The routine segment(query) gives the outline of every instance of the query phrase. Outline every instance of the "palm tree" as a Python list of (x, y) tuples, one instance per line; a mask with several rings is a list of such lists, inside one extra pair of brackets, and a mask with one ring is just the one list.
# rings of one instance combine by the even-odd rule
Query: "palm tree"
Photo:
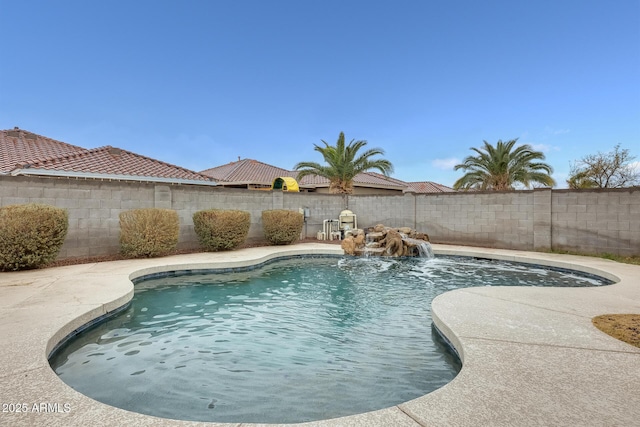
[(295, 165), (294, 169), (299, 171), (298, 180), (309, 175), (316, 175), (326, 178), (330, 181), (329, 189), (331, 193), (353, 194), (353, 178), (360, 173), (374, 169), (379, 171), (386, 176), (393, 172), (393, 165), (387, 159), (370, 159), (374, 156), (384, 154), (383, 150), (379, 148), (369, 149), (358, 155), (360, 149), (367, 145), (367, 141), (361, 140), (352, 140), (345, 147), (345, 138), (344, 133), (340, 132), (336, 145), (332, 146), (323, 140), (324, 147), (314, 144), (314, 150), (321, 153), (327, 165), (322, 165), (315, 162), (301, 162)]
[(553, 171), (551, 166), (538, 160), (545, 160), (544, 154), (538, 151), (534, 151), (530, 145), (521, 145), (512, 151), (517, 139), (506, 142), (499, 140), (495, 147), (485, 141), (482, 148), (471, 148), (479, 156), (468, 156), (462, 163), (455, 166), (455, 170), (463, 169), (466, 173), (454, 183), (454, 189), (505, 190), (514, 189), (514, 184), (521, 184), (528, 188), (533, 184), (540, 184), (547, 187), (555, 186), (555, 182), (550, 175)]

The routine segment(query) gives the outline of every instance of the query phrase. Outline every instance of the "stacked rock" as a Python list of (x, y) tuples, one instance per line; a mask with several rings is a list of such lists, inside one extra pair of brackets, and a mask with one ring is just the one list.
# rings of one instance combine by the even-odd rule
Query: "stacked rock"
[(421, 248), (430, 241), (427, 234), (419, 232), (408, 227), (393, 228), (379, 224), (364, 230), (351, 230), (342, 242), (342, 248), (347, 255), (384, 256), (396, 257), (413, 256), (422, 256)]

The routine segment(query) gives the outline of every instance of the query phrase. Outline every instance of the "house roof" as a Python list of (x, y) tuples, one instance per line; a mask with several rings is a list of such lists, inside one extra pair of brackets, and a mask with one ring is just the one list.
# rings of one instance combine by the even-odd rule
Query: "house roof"
[(375, 172), (365, 172), (361, 178), (361, 182), (374, 184), (377, 183), (382, 183), (384, 182), (386, 186), (397, 187), (404, 189), (407, 187), (407, 182), (394, 178)]
[(242, 159), (237, 161), (202, 171), (200, 173), (208, 176), (220, 182), (228, 184), (252, 184), (271, 185), (274, 179), (281, 177), (295, 177), (297, 172), (292, 175), (290, 171), (251, 159)]
[[(354, 187), (355, 186), (376, 188), (395, 189), (402, 191), (407, 185), (403, 182), (394, 178), (386, 177), (381, 174), (370, 172), (363, 172), (355, 176), (353, 180)], [(299, 181), (304, 185), (318, 187), (328, 187), (330, 183), (329, 179), (316, 175), (308, 175), (304, 177)], [(292, 176), (296, 176), (297, 172), (292, 172)]]
[(16, 129), (8, 131), (0, 131), (0, 137), (3, 172), (15, 175), (66, 176), (89, 178), (96, 178), (208, 185), (215, 185), (211, 178), (193, 171), (128, 151), (109, 146), (92, 149), (86, 149), (57, 141), (21, 130)]
[[(290, 171), (252, 159), (243, 159), (206, 170), (199, 173), (212, 177), (222, 185), (245, 185), (250, 184), (271, 185), (274, 179), (287, 176), (297, 178), (298, 171)], [(354, 179), (354, 186), (387, 189), (392, 189), (400, 191), (409, 191), (419, 193), (435, 193), (455, 190), (440, 184), (429, 182), (410, 183), (374, 172), (365, 172), (357, 175)], [(317, 175), (308, 175), (297, 181), (302, 188), (328, 187), (330, 183), (328, 179)]]
[(85, 150), (84, 148), (59, 141), (29, 132), (18, 128), (10, 130), (4, 130), (0, 131), (0, 173), (8, 173), (17, 168), (34, 161), (53, 158), (65, 155), (71, 153)]
[[(271, 185), (276, 178), (281, 177), (292, 177), (297, 178), (298, 171), (291, 171), (264, 163), (253, 159), (242, 159), (237, 161), (202, 171), (200, 173), (211, 177), (223, 185), (241, 185), (250, 184)], [(401, 190), (407, 186), (401, 181), (387, 178), (380, 174), (375, 174), (367, 172), (356, 175), (354, 179), (354, 184), (372, 187), (387, 188), (397, 188)], [(307, 175), (298, 181), (299, 185), (304, 188), (323, 187), (328, 187), (330, 183), (328, 179), (317, 175)]]
[(452, 188), (448, 187), (444, 185), (429, 181), (421, 181), (419, 182), (407, 182), (410, 189), (417, 193), (434, 193), (453, 192), (457, 192)]
[[(297, 177), (298, 171), (291, 171), (251, 159), (243, 159), (203, 171), (199, 173), (174, 165), (111, 146), (89, 149), (48, 138), (16, 127), (12, 130), (0, 130), (0, 174), (66, 176), (128, 180), (215, 185), (217, 180), (223, 185), (245, 185), (249, 184), (270, 185), (278, 177)], [(374, 172), (366, 172), (357, 175), (354, 179), (354, 186), (410, 191), (418, 193), (431, 193), (454, 192), (452, 188), (430, 181), (406, 182)], [(329, 179), (315, 175), (307, 175), (298, 182), (301, 188), (329, 187)]]

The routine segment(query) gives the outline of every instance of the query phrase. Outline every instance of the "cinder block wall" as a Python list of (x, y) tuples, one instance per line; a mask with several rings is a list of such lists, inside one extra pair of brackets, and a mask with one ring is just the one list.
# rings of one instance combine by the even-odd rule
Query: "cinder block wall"
[(69, 231), (59, 257), (64, 258), (84, 256), (103, 255), (118, 252), (119, 220), (119, 213), (124, 210), (154, 206), (155, 189), (154, 185), (137, 183), (128, 185), (117, 182), (86, 180), (0, 176), (0, 205), (4, 206), (14, 204), (37, 203), (47, 204), (67, 209), (69, 216)]
[(533, 237), (534, 194), (531, 190), (522, 192), (488, 193), (446, 193), (416, 197), (417, 229), (426, 231), (434, 242), (462, 244), (528, 250), (533, 249)]
[(551, 199), (551, 236), (553, 248), (561, 250), (583, 251), (618, 254), (623, 255), (640, 255), (640, 187), (625, 189), (621, 189), (605, 191), (601, 190), (586, 190), (578, 191), (561, 190), (553, 191)]
[[(297, 211), (301, 208), (309, 208), (310, 217), (306, 221), (303, 230), (303, 234), (308, 237), (313, 238), (317, 237), (317, 232), (323, 230), (323, 221), (329, 219), (338, 219), (339, 213), (346, 208), (347, 197), (338, 196), (329, 194), (291, 193), (273, 192), (274, 197), (282, 201), (281, 205), (272, 207), (275, 209), (284, 209)], [(262, 234), (262, 227), (261, 221), (257, 227)]]
[(388, 226), (395, 227), (401, 227), (405, 226), (416, 228), (416, 213), (415, 208), (416, 198), (411, 192), (404, 195), (393, 195), (389, 196), (381, 195), (357, 195), (349, 196), (345, 202), (345, 206), (356, 214), (359, 228), (371, 226), (381, 223)]
[(75, 179), (0, 176), (0, 206), (31, 203), (43, 203), (67, 209), (69, 214), (69, 232), (58, 258), (95, 256), (113, 254), (119, 252), (119, 213), (126, 210), (152, 207), (173, 209), (177, 211), (180, 222), (179, 248), (198, 248), (192, 217), (196, 211), (208, 209), (236, 209), (250, 212), (251, 224), (248, 241), (263, 241), (261, 215), (263, 210), (280, 209), (297, 210), (308, 206), (311, 213), (304, 230), (312, 237), (320, 230), (324, 219), (337, 218), (345, 203), (345, 198), (324, 194), (287, 193), (266, 191), (250, 191), (239, 189), (228, 189), (205, 186), (160, 184), (118, 181), (79, 180)]
[(480, 192), (464, 193), (344, 196), (327, 194), (237, 190), (212, 187), (112, 181), (80, 180), (73, 179), (0, 176), (0, 206), (29, 203), (43, 203), (65, 208), (69, 211), (69, 232), (59, 258), (79, 257), (112, 254), (118, 252), (119, 215), (122, 211), (137, 208), (154, 207), (174, 209), (178, 212), (181, 225), (179, 247), (190, 248), (199, 245), (193, 229), (192, 214), (203, 209), (238, 209), (250, 212), (252, 223), (248, 240), (258, 241), (263, 239), (261, 217), (262, 210), (277, 209), (297, 210), (307, 206), (311, 215), (305, 224), (304, 235), (314, 238), (326, 219), (337, 219), (342, 209), (350, 209), (356, 214), (359, 227), (363, 228), (380, 223), (391, 226), (408, 226), (428, 233), (433, 242), (527, 250), (572, 250), (587, 253), (610, 253), (624, 255), (640, 255), (640, 188), (615, 190), (542, 190), (507, 192)]

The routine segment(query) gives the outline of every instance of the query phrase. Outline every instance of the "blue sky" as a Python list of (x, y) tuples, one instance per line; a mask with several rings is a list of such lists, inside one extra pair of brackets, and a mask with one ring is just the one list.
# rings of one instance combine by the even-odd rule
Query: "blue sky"
[(0, 68), (0, 129), (17, 127), (87, 148), (112, 145), (198, 171), (242, 158), (252, 158), (287, 169), (300, 161), (323, 161), (312, 144), (334, 143), (342, 130), (348, 139), (365, 139), (371, 147), (383, 148), (395, 168), (394, 177), (408, 181), (430, 180), (451, 186), (462, 174), (451, 167), (486, 142), (515, 139), (544, 151), (562, 188), (572, 162), (587, 154), (610, 151), (618, 143), (640, 159), (640, 0), (487, 1), (401, 0), (396, 1), (204, 0), (69, 1), (0, 0), (2, 64)]

